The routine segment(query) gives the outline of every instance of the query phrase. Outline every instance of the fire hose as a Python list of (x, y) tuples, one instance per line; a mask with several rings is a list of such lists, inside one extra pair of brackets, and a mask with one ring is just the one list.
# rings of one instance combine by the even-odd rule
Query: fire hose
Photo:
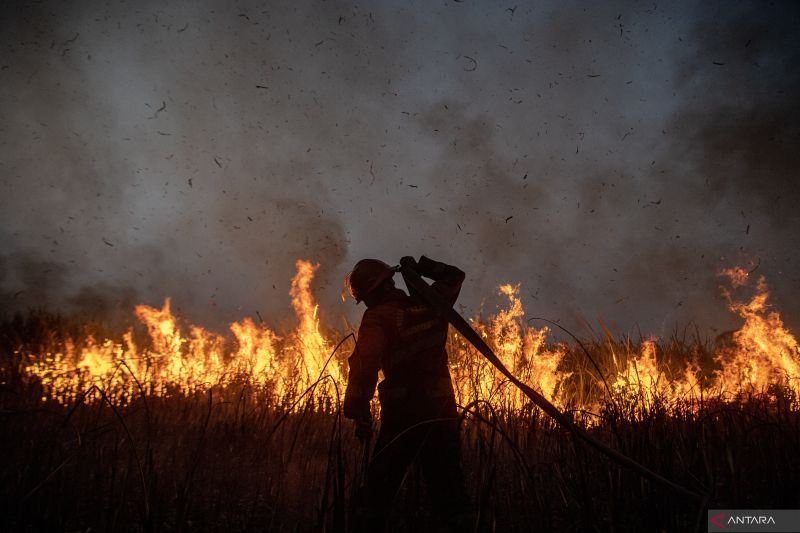
[(417, 273), (410, 261), (404, 261), (399, 268), (407, 288), (418, 295), (461, 334), (498, 370), (526, 395), (530, 400), (558, 423), (570, 431), (573, 435), (612, 460), (650, 480), (669, 488), (686, 497), (701, 502), (705, 501), (702, 496), (660, 475), (597, 439), (575, 423), (542, 395), (513, 375), (481, 337), (459, 313), (455, 311), (449, 303)]

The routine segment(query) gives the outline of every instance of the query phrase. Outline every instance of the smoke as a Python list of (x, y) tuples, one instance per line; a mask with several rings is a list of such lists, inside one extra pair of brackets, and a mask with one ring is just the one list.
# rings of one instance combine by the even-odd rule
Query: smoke
[(376, 257), (395, 263), (401, 256), (425, 254), (460, 266), (469, 274), (460, 300), (468, 312), (493, 311), (499, 283), (518, 283), (528, 316), (544, 316), (571, 325), (602, 319), (621, 332), (666, 333), (693, 320), (703, 332), (736, 324), (719, 297), (717, 270), (739, 263), (764, 274), (789, 325), (799, 327), (800, 306), (788, 296), (797, 285), (797, 214), (798, 66), (797, 7), (793, 4), (677, 3), (655, 7), (623, 2), (588, 6), (561, 2), (516, 7), (473, 2), (359, 5), (347, 2), (244, 3), (177, 2), (4, 4), (0, 13), (0, 177), (1, 213), (0, 310), (6, 312), (38, 306), (106, 315), (138, 302), (159, 305), (169, 295), (183, 316), (211, 327), (257, 313), (274, 325), (290, 318), (288, 288), (297, 258), (320, 263), (315, 290), (327, 319), (356, 318), (359, 309), (338, 301), (340, 280), (359, 258)]
[(668, 123), (669, 139), (667, 158), (672, 164), (664, 169), (673, 179), (661, 191), (679, 205), (694, 206), (693, 231), (701, 237), (706, 260), (700, 263), (705, 268), (726, 263), (741, 263), (765, 276), (773, 292), (773, 302), (796, 332), (799, 325), (800, 306), (791, 295), (798, 281), (796, 249), (800, 230), (797, 207), (800, 194), (796, 180), (800, 157), (794, 147), (800, 139), (800, 104), (795, 96), (800, 88), (800, 38), (794, 28), (800, 20), (800, 9), (793, 3), (756, 4), (747, 3), (739, 5), (704, 4), (688, 38), (694, 46), (677, 59), (677, 89), (684, 99)]

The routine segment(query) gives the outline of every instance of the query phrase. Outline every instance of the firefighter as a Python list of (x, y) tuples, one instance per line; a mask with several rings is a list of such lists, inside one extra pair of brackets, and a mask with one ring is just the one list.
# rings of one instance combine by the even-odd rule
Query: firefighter
[[(365, 259), (358, 262), (345, 280), (345, 288), (357, 302), (363, 301), (367, 307), (359, 328), (356, 347), (349, 359), (349, 378), (344, 400), (344, 415), (356, 422), (356, 435), (368, 446), (372, 425), (370, 405), (381, 369), (384, 377), (378, 387), (381, 417), (380, 429), (360, 497), (356, 529), (363, 531), (383, 531), (395, 496), (410, 465), (415, 462), (420, 466), (432, 503), (435, 523), (449, 531), (471, 530), (469, 505), (461, 467), (457, 411), (445, 347), (448, 325), (412, 291), (410, 295), (395, 287), (393, 277), (400, 267), (392, 267), (377, 259)], [(460, 269), (422, 256), (417, 263), (412, 257), (403, 257), (400, 265), (412, 267), (421, 275), (434, 280), (433, 287), (452, 305), (458, 296), (465, 274)]]

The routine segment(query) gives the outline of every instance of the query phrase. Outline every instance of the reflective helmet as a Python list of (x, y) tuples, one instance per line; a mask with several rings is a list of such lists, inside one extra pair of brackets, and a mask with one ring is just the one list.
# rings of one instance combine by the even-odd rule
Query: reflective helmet
[(375, 259), (364, 259), (357, 262), (353, 269), (344, 279), (342, 294), (343, 301), (349, 293), (357, 302), (361, 302), (365, 297), (383, 282), (393, 276), (397, 269), (390, 266), (382, 261)]

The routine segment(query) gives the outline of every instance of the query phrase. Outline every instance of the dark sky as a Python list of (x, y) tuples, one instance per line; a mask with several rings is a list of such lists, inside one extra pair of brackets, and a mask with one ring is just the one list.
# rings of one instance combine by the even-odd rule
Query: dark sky
[(283, 2), (113, 1), (4, 2), (0, 15), (0, 311), (37, 307), (130, 317), (133, 303), (157, 304), (170, 295), (185, 318), (214, 328), (259, 311), (273, 325), (290, 324), (289, 283), (298, 257), (321, 263), (315, 292), (330, 323), (357, 316), (360, 308), (339, 301), (340, 280), (360, 257), (378, 257), (395, 264), (401, 256), (425, 254), (458, 265), (469, 274), (461, 300), (471, 313), (495, 309), (498, 283), (518, 282), (528, 316), (545, 316), (577, 329), (600, 318), (620, 332), (669, 334), (676, 325), (695, 324), (708, 333), (736, 325), (720, 297), (717, 270), (739, 264), (765, 275), (786, 322), (799, 328), (800, 202), (800, 5), (796, 2), (535, 2), (424, 1), (398, 2), (288, 1)]

